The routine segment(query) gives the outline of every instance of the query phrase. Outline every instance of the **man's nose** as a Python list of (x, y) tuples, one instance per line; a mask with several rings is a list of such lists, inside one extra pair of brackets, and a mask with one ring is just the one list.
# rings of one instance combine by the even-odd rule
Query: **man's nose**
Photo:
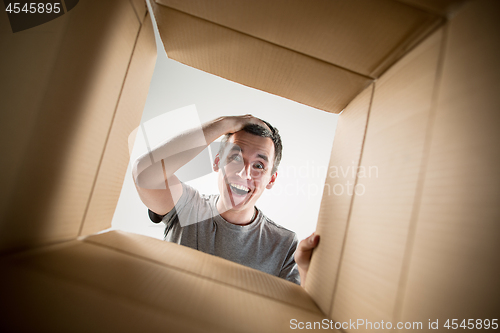
[(246, 179), (251, 179), (251, 165), (246, 163), (244, 163), (239, 173), (238, 174), (241, 178)]

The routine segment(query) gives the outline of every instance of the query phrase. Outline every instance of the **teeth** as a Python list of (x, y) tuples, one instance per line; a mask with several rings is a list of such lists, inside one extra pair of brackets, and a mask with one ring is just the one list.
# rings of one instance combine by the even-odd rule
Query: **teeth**
[(235, 188), (241, 190), (248, 192), (249, 192), (250, 189), (247, 187), (242, 185), (231, 183), (230, 185)]

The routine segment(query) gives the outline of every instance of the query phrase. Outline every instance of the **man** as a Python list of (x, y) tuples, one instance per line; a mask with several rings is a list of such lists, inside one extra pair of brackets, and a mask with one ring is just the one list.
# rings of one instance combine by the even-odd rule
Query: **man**
[[(149, 209), (150, 218), (155, 222), (163, 221), (166, 225), (165, 239), (209, 253), (275, 275), (304, 286), (312, 251), (318, 244), (319, 236), (312, 235), (298, 244), (294, 233), (274, 223), (255, 207), (256, 202), (265, 190), (273, 187), (277, 177), (277, 169), (281, 159), (281, 139), (277, 130), (269, 124), (250, 115), (244, 116), (221, 117), (202, 125), (201, 131), (197, 129), (182, 133), (139, 158), (134, 165), (133, 174), (137, 190), (143, 202)], [(221, 148), (214, 161), (213, 170), (219, 173), (218, 184), (220, 195), (203, 196), (187, 185), (180, 182), (173, 173), (191, 160), (216, 139), (225, 134)]]

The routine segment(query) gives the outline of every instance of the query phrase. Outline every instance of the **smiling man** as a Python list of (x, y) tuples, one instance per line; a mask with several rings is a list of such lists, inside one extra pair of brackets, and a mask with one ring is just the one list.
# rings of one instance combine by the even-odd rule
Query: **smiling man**
[[(139, 158), (134, 165), (133, 174), (137, 190), (143, 202), (149, 209), (149, 216), (153, 222), (164, 222), (166, 226), (165, 239), (183, 245), (251, 267), (296, 283), (304, 285), (307, 272), (313, 249), (317, 246), (320, 237), (312, 235), (298, 244), (295, 233), (280, 226), (269, 219), (256, 207), (256, 203), (265, 190), (273, 187), (278, 175), (277, 170), (281, 159), (282, 145), (278, 131), (268, 123), (249, 115), (232, 117), (221, 117), (204, 124), (201, 129), (188, 131), (179, 135), (156, 148), (151, 152)], [(217, 138), (224, 135), (220, 150), (214, 161), (213, 168), (218, 174), (219, 195), (202, 195), (190, 186), (180, 182), (173, 173), (191, 160)]]

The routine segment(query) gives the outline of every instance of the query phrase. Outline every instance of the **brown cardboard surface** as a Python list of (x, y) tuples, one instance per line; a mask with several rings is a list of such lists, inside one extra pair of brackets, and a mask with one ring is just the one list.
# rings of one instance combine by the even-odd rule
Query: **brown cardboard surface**
[(277, 300), (313, 312), (319, 312), (318, 308), (310, 296), (298, 285), (248, 267), (240, 265), (218, 257), (206, 254), (196, 250), (175, 244), (139, 235), (117, 231), (113, 231), (85, 238), (85, 242), (96, 244), (147, 260), (163, 264), (176, 269), (230, 286)]
[(498, 35), (500, 28), (500, 10), (498, 1), (476, 1), (465, 5), (449, 24), (442, 75), (439, 86), (438, 100), (423, 188), (407, 282), (404, 296), (402, 319), (439, 320), (440, 327), (449, 319), (458, 319), (458, 325), (465, 319), (475, 319), (495, 319), (500, 312), (500, 263), (499, 259), (500, 245), (498, 238), (500, 231), (500, 179), (498, 168), (500, 161), (500, 152), (498, 148), (500, 119), (500, 69), (497, 62), (500, 57), (500, 42)]
[(295, 100), (301, 103), (331, 112), (338, 113), (360, 92), (372, 81), (368, 78), (354, 73), (301, 53), (296, 52), (259, 39), (161, 5), (154, 5), (155, 17), (168, 57), (188, 65), (242, 84)]
[[(198, 332), (277, 332), (290, 330), (290, 321), (319, 322), (329, 315), (339, 322), (362, 319), (374, 322), (418, 321), (439, 320), (441, 328), (446, 319), (496, 319), (500, 310), (499, 230), (500, 211), (499, 140), (500, 79), (499, 2), (480, 0), (465, 5), (444, 31), (438, 31), (391, 68), (376, 83), (370, 110), (371, 87), (352, 100), (371, 80), (308, 55), (246, 33), (212, 22), (157, 5), (158, 21), (169, 55), (236, 81), (338, 113), (350, 101), (341, 117), (330, 166), (355, 166), (360, 158), (366, 174), (375, 165), (378, 176), (356, 178), (366, 192), (355, 196), (324, 197), (318, 226), (321, 242), (312, 261), (306, 287), (311, 297), (303, 289), (286, 281), (190, 249), (141, 236), (113, 232), (70, 241), (1, 258), (0, 288), (3, 302), (0, 331), (133, 331), (164, 330)], [(109, 225), (120, 177), (110, 175), (126, 160), (118, 148), (134, 122), (145, 91), (129, 94), (150, 81), (141, 54), (135, 53), (130, 64), (133, 48), (151, 54), (151, 27), (146, 24), (136, 45), (140, 24), (132, 5), (139, 1), (84, 1), (58, 21), (6, 38), (5, 16), (0, 16), (0, 46), (7, 45), (14, 53), (2, 53), (1, 60), (16, 67), (33, 60), (17, 78), (17, 71), (2, 67), (2, 74), (14, 83), (1, 92), (2, 102), (14, 111), (2, 116), (2, 148), (13, 162), (1, 176), (8, 183), (0, 198), (5, 210), (0, 227), (0, 253), (27, 246), (76, 238), (88, 204), (88, 214), (81, 234), (90, 233)], [(426, 14), (431, 20), (405, 31), (412, 37), (399, 42), (382, 63), (387, 64), (438, 22)], [(440, 13), (449, 11), (449, 1), (401, 0)], [(256, 32), (285, 41), (289, 37), (261, 25)], [(349, 174), (340, 179), (331, 177), (326, 184), (332, 186), (355, 178)], [(33, 102), (25, 101), (17, 89), (33, 90)], [(193, 6), (198, 11), (202, 3), (178, 2), (176, 6)], [(203, 14), (218, 19), (218, 11), (210, 7)], [(338, 6), (357, 6), (358, 1), (338, 1)], [(3, 142), (12, 136), (20, 141), (12, 146)], [(29, 128), (26, 140), (18, 132), (19, 128)], [(262, 9), (277, 4), (256, 2)], [(41, 75), (29, 78), (39, 65)], [(242, 22), (244, 30), (258, 24)], [(368, 125), (363, 145), (364, 127), (369, 112)], [(26, 45), (34, 45), (34, 54), (27, 52)], [(373, 16), (386, 15), (374, 9)], [(391, 6), (387, 1), (375, 3)]]
[(377, 75), (385, 70), (406, 51), (401, 45), (420, 39), (422, 33), (441, 20), (438, 16), (395, 1), (385, 0), (370, 1), (356, 0), (321, 0), (310, 2), (299, 0), (287, 0), (269, 1), (263, 0), (243, 1), (217, 0), (208, 2), (191, 0), (156, 0), (160, 4), (176, 9), (285, 48), (304, 54), (367, 76)]
[(413, 210), (418, 179), (421, 171), (424, 145), (430, 117), (431, 105), (435, 85), (442, 33), (441, 29), (421, 44), (386, 73), (375, 84), (375, 89), (357, 182), (357, 186), (347, 231), (344, 251), (331, 315), (337, 321), (355, 320), (360, 318), (372, 322), (394, 322), (394, 312), (406, 245), (407, 237)]
[[(5, 332), (22, 331), (73, 332), (136, 332), (145, 330), (162, 332), (168, 327), (169, 331), (178, 332), (202, 332), (202, 327), (188, 320), (175, 320), (176, 314), (150, 308), (136, 303), (94, 288), (58, 278), (26, 268), (7, 269), (8, 274), (0, 277), (2, 293), (5, 300), (9, 300), (9, 306), (5, 308), (1, 315), (0, 329)], [(5, 285), (16, 286), (7, 290)]]
[[(0, 229), (0, 252), (35, 244), (73, 238), (77, 236), (103, 150), (106, 138), (140, 25), (129, 1), (87, 1), (79, 3), (78, 7), (66, 14), (68, 21), (61, 41), (50, 46), (60, 48), (54, 54), (56, 61), (48, 79), (35, 87), (43, 91), (39, 105), (33, 106), (38, 111), (29, 113), (30, 117), (36, 117), (36, 122), (31, 119), (26, 120), (32, 128), (25, 133), (28, 137), (22, 158), (17, 158), (17, 175), (11, 186), (12, 191), (2, 218)], [(21, 67), (25, 64), (20, 61), (13, 64)], [(16, 40), (17, 33), (12, 39), (13, 44)], [(20, 215), (26, 218), (19, 222)], [(27, 87), (32, 88), (28, 80)], [(17, 126), (23, 121), (16, 121)], [(20, 118), (26, 114), (20, 113)]]
[(315, 250), (306, 281), (306, 289), (311, 295), (324, 313), (330, 313), (344, 242), (344, 238), (350, 211), (356, 171), (360, 161), (373, 89), (372, 84), (353, 100), (346, 108), (339, 118), (332, 150), (316, 231), (320, 236), (320, 246)]
[(131, 3), (138, 17), (140, 23), (141, 22), (142, 23), (146, 14), (147, 11), (146, 0), (130, 0)]
[(445, 16), (449, 16), (461, 6), (465, 2), (471, 0), (396, 0), (425, 10)]
[(139, 34), (137, 40), (120, 97), (107, 140), (106, 147), (99, 167), (97, 179), (92, 192), (92, 196), (85, 217), (80, 235), (88, 235), (111, 227), (111, 222), (121, 190), (129, 160), (128, 138), (132, 131), (139, 126), (140, 121), (147, 96), (156, 61), (156, 47), (153, 28), (150, 16), (146, 15)]
[(61, 41), (68, 21), (68, 14), (47, 23), (15, 34), (12, 32), (6, 12), (3, 9), (0, 13), (0, 82), (0, 99), (1, 103), (0, 122), (0, 150), (3, 161), (0, 165), (0, 218), (4, 216), (9, 204), (9, 199), (14, 189), (19, 172), (20, 166), (23, 162), (23, 158), (30, 141), (30, 134), (34, 130), (39, 109), (56, 60)]
[[(10, 302), (9, 308), (1, 316), (8, 315), (9, 321), (2, 320), (2, 325), (13, 325), (17, 328), (44, 330), (56, 328), (61, 329), (103, 331), (120, 328), (126, 331), (133, 331), (139, 327), (144, 331), (169, 328), (197, 332), (261, 332), (265, 331), (280, 332), (290, 330), (290, 319), (305, 322), (321, 322), (325, 317), (318, 311), (308, 311), (278, 300), (266, 297), (159, 263), (87, 242), (70, 242), (65, 246), (55, 249), (17, 258), (11, 261), (0, 278), (2, 293)], [(33, 314), (30, 321), (22, 321), (25, 312)]]

